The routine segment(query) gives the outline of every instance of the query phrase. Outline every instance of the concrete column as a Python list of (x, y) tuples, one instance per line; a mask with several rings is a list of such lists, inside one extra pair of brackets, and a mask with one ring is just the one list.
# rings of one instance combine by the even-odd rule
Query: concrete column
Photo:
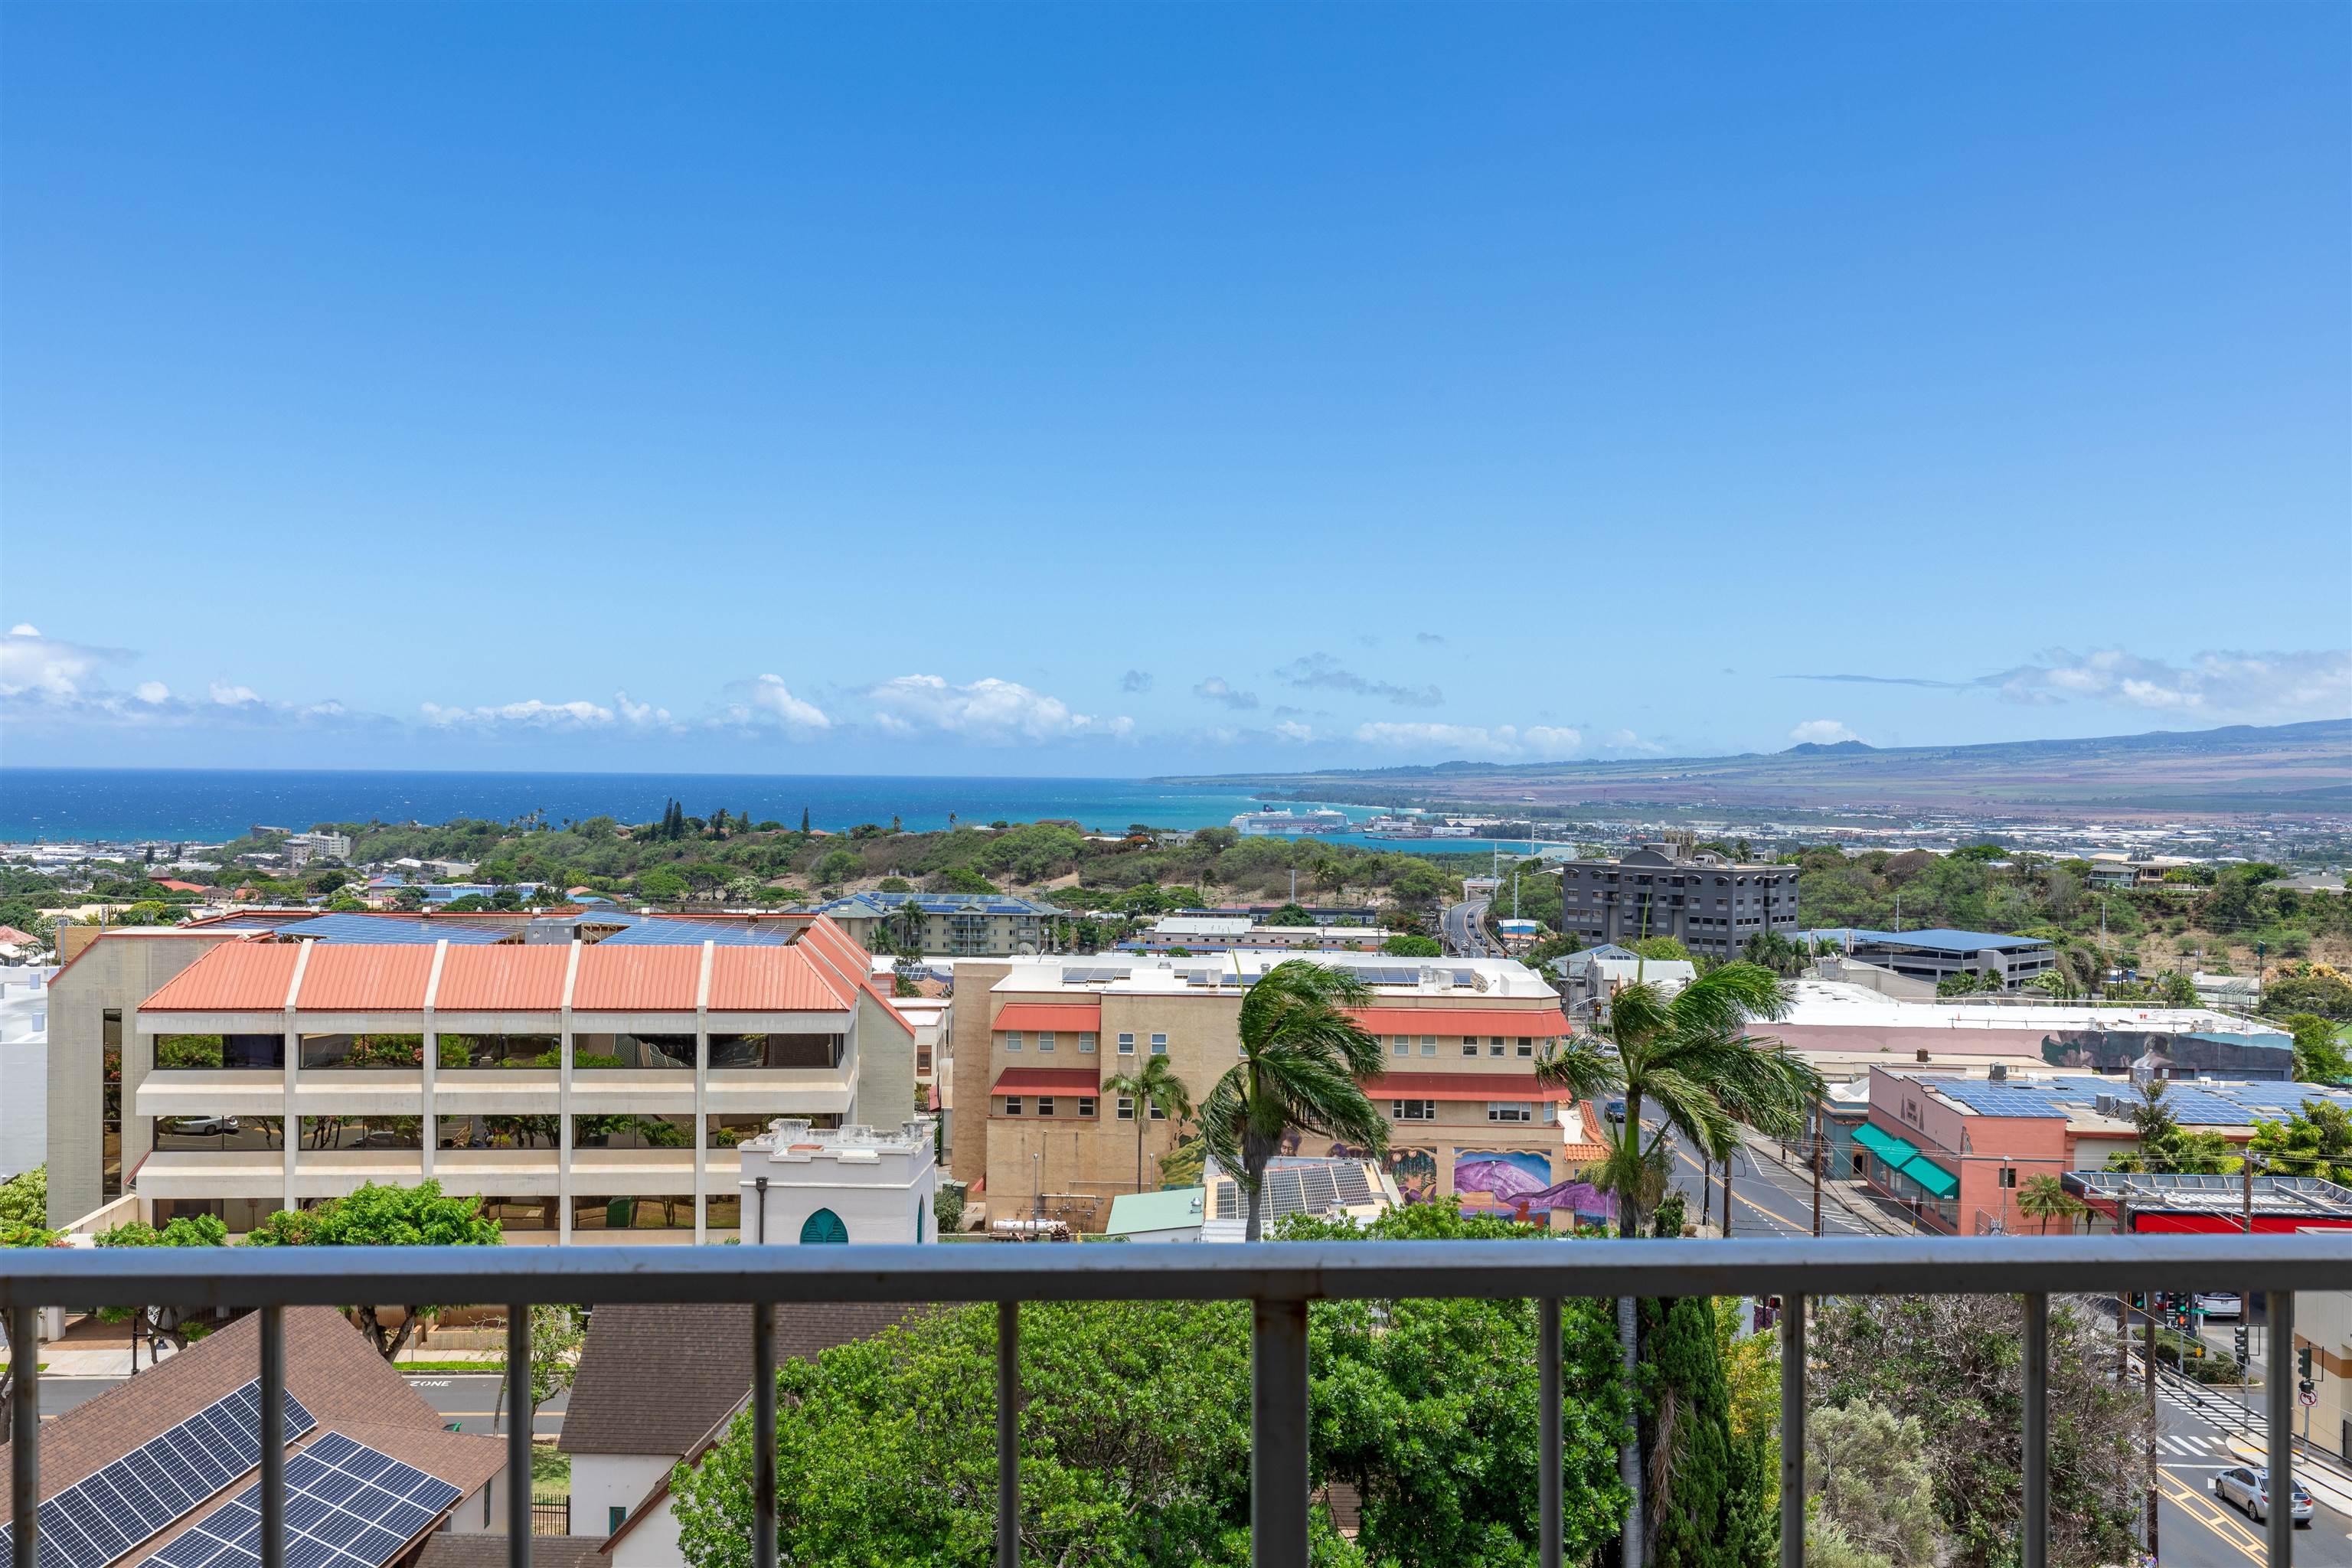
[(424, 1021), (421, 1040), (421, 1087), (420, 1117), (423, 1175), (431, 1180), (436, 1173), (437, 1122), (436, 1105), (438, 1039), (436, 1014), (437, 990), (449, 945), (446, 938), (436, 942), (423, 1004)]
[(707, 1242), (708, 1226), (704, 1148), (708, 1134), (709, 1044), (708, 1014), (716, 943), (708, 940), (704, 942), (697, 988), (695, 1027), (696, 1047), (692, 1140), (692, 1194), (696, 1245)]
[(560, 1007), (559, 1032), (558, 1180), (556, 1200), (559, 1211), (559, 1245), (571, 1243), (572, 1235), (572, 1092), (574, 1066), (572, 1001), (583, 945), (575, 937), (570, 947)]
[(284, 1004), (283, 1037), (281, 1142), (282, 1164), (282, 1208), (290, 1210), (296, 1207), (297, 1153), (299, 1142), (299, 1119), (296, 1112), (299, 1067), (300, 1037), (297, 1016), (299, 993), (315, 942), (302, 942), (299, 948)]

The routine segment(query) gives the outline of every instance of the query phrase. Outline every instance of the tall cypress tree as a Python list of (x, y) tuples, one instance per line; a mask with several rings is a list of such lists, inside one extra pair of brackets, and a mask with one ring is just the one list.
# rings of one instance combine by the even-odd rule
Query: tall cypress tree
[(1654, 1511), (1650, 1568), (1748, 1568), (1746, 1517), (1729, 1422), (1729, 1391), (1717, 1342), (1712, 1300), (1706, 1297), (1643, 1302), (1645, 1415), (1642, 1447), (1649, 1458), (1650, 1502)]
[(811, 823), (809, 808), (804, 805), (801, 820), (800, 832), (804, 836), (808, 835), (811, 830)]

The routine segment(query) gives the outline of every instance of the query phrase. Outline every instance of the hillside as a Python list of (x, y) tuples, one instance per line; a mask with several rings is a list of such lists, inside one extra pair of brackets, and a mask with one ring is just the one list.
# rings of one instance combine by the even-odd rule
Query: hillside
[(1668, 805), (1703, 808), (1879, 808), (2012, 812), (2028, 809), (2054, 816), (2115, 816), (2144, 811), (2335, 813), (2352, 810), (2352, 719), (2287, 725), (1939, 747), (1874, 748), (1852, 742), (1732, 756), (1519, 764), (1453, 762), (1430, 766), (1168, 779), (1170, 784), (1207, 784), (1370, 805), (1444, 802), (1599, 806)]

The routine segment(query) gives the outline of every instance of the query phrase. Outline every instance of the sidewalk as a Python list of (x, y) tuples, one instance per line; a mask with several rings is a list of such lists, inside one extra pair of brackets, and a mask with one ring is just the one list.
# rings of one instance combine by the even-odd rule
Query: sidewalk
[[(1874, 1202), (1850, 1190), (1855, 1184), (1824, 1176), (1820, 1184), (1825, 1202), (1833, 1202), (1850, 1217), (1882, 1235), (1908, 1237), (1919, 1234), (1909, 1223), (1888, 1214)], [(1753, 1158), (1769, 1160), (1790, 1173), (1811, 1179), (1811, 1171), (1801, 1162), (1783, 1158), (1778, 1142), (1743, 1126), (1737, 1129), (1743, 1144)]]

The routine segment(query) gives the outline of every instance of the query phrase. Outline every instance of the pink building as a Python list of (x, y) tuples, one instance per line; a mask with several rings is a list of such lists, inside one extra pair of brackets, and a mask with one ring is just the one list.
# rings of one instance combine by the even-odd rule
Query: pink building
[(1923, 1227), (1960, 1235), (2030, 1232), (2039, 1227), (2015, 1206), (2018, 1191), (2036, 1174), (2061, 1174), (2070, 1167), (2069, 1117), (2046, 1096), (1983, 1080), (1920, 1076), (1874, 1067), (1870, 1072), (1868, 1121), (1856, 1131), (1855, 1142), (1868, 1153), (1864, 1173), (1875, 1189), (1914, 1208)]

